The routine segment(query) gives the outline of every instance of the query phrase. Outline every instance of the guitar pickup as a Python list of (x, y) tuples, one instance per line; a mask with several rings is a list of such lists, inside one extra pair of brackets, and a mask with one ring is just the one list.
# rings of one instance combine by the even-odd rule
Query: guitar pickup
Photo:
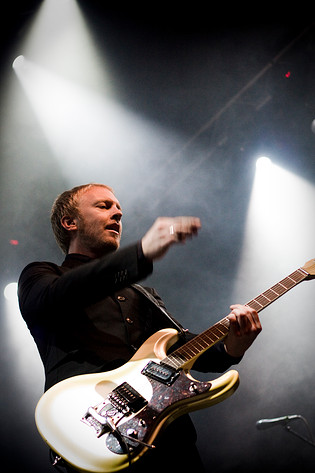
[(165, 364), (159, 364), (153, 361), (151, 361), (143, 368), (144, 369), (140, 372), (150, 378), (154, 379), (166, 385), (170, 386), (175, 380), (179, 374), (175, 369)]

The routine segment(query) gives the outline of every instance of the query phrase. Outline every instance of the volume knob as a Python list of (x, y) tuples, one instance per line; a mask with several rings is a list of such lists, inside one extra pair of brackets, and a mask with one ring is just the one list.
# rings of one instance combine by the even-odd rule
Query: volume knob
[(197, 384), (193, 383), (191, 383), (189, 387), (189, 391), (192, 392), (198, 393), (199, 391), (198, 392), (198, 388)]

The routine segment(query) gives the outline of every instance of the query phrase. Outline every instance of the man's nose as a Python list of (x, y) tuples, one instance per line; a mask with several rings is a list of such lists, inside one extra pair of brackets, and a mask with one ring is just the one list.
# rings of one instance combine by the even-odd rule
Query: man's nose
[(122, 213), (121, 209), (117, 208), (113, 208), (113, 212), (112, 217), (114, 219), (118, 222), (120, 221), (122, 217)]

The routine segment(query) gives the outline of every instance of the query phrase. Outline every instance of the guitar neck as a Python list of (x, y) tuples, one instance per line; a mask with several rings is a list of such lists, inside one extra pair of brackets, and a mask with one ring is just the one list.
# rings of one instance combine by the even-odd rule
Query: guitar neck
[[(162, 362), (176, 369), (181, 369), (196, 359), (208, 349), (219, 341), (225, 338), (229, 330), (229, 325), (230, 325), (228, 317), (225, 317), (214, 325), (203, 332), (176, 350), (170, 355), (163, 359)], [(288, 276), (258, 296), (247, 303), (246, 305), (259, 312), (305, 279), (309, 277), (309, 273), (302, 268), (299, 268)]]

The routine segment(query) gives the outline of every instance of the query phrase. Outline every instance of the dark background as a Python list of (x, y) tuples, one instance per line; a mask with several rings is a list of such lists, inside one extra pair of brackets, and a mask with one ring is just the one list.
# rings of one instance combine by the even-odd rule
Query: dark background
[[(1, 132), (0, 154), (1, 287), (17, 279), (21, 270), (28, 262), (41, 259), (60, 262), (62, 256), (52, 237), (49, 224), (49, 211), (55, 196), (66, 188), (92, 181), (103, 182), (113, 186), (125, 212), (123, 245), (140, 238), (159, 215), (191, 214), (201, 216), (203, 228), (199, 238), (180, 248), (175, 248), (156, 265), (154, 273), (146, 283), (154, 285), (173, 314), (186, 326), (195, 331), (204, 330), (228, 313), (230, 303), (249, 300), (314, 256), (314, 188), (315, 176), (314, 133), (310, 127), (315, 118), (314, 65), (314, 26), (311, 12), (302, 3), (291, 8), (266, 4), (252, 6), (206, 3), (132, 6), (104, 7), (105, 1), (77, 1), (94, 51), (92, 56), (81, 42), (67, 41), (72, 31), (72, 19), (67, 14), (70, 1), (55, 1), (56, 15), (50, 26), (26, 45), (39, 8), (46, 2), (12, 0), (1, 17)], [(210, 409), (192, 414), (198, 433), (198, 445), (208, 471), (236, 472), (285, 471), (290, 467), (313, 472), (315, 449), (278, 426), (260, 432), (255, 427), (256, 420), (294, 414), (303, 415), (315, 432), (314, 397), (314, 288), (311, 282), (300, 285), (262, 314), (263, 332), (239, 366), (241, 385), (230, 399)], [(43, 376), (37, 353), (16, 311), (1, 297), (1, 455), (7, 471), (50, 472), (46, 447), (38, 435), (34, 422), (34, 408), (42, 392)], [(279, 218), (271, 222), (267, 213), (247, 234), (246, 225), (255, 174), (256, 159), (261, 153), (269, 155), (279, 167), (294, 178), (273, 203), (270, 213), (278, 210)], [(49, 73), (82, 91), (75, 107), (66, 108), (61, 94), (52, 99), (54, 85), (41, 96), (42, 104), (34, 104), (34, 95), (29, 95), (10, 65), (20, 53)], [(309, 434), (298, 420), (291, 426), (304, 436)], [(91, 94), (94, 107), (83, 108)], [(46, 102), (46, 116), (40, 108)], [(57, 110), (50, 114), (52, 103)]]

